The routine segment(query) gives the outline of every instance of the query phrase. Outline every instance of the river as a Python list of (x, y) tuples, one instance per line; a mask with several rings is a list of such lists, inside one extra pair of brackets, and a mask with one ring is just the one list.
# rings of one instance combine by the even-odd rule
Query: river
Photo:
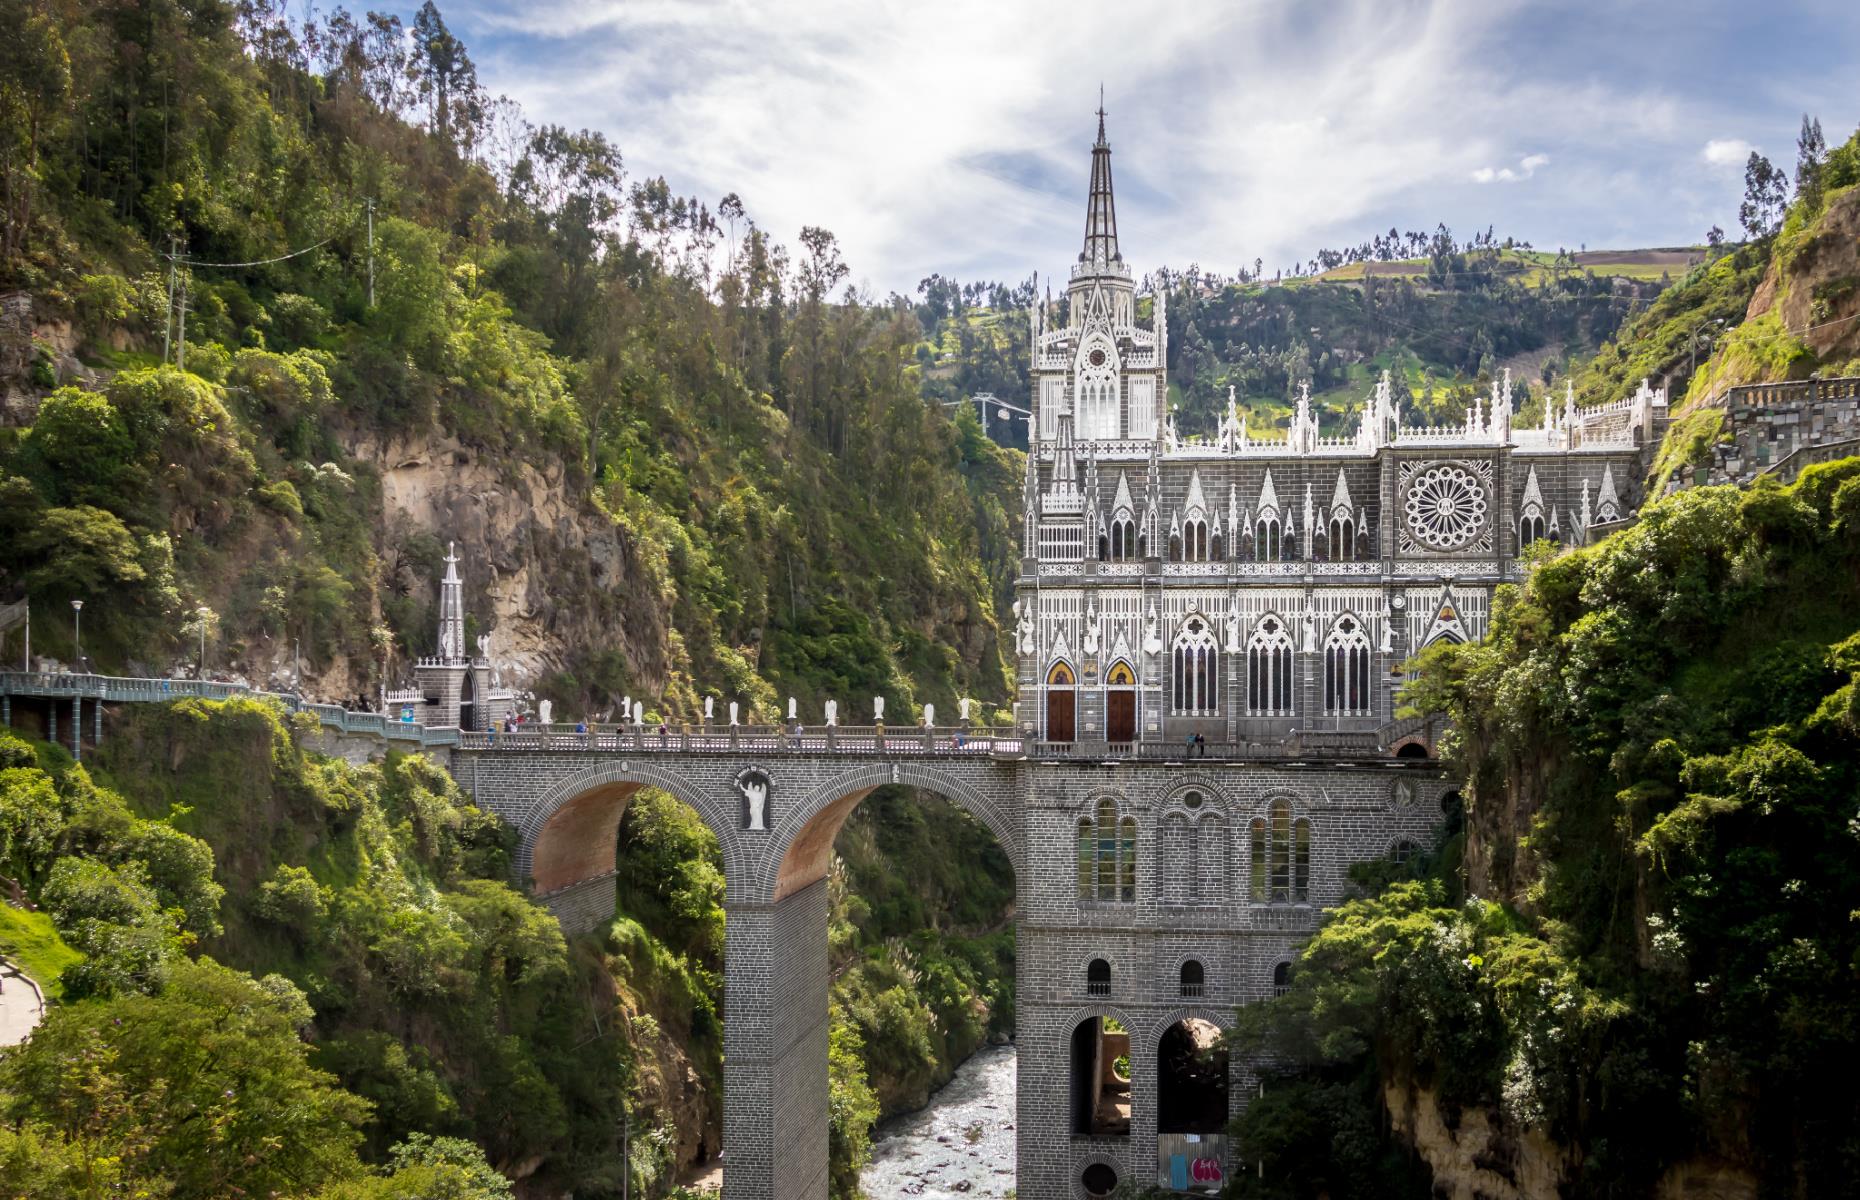
[(889, 1200), (893, 1197), (958, 1198), (1004, 1198), (1015, 1186), (1015, 1143), (1016, 1051), (1012, 1045), (983, 1048), (963, 1064), (949, 1083), (933, 1095), (927, 1107), (879, 1126), (870, 1163), (861, 1175), (861, 1189), (870, 1200)]

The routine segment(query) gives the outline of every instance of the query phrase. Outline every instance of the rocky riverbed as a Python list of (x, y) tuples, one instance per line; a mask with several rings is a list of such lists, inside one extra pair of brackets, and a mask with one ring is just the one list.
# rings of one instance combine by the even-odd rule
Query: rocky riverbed
[(982, 1049), (960, 1067), (950, 1083), (933, 1095), (928, 1107), (880, 1126), (870, 1163), (861, 1176), (862, 1191), (873, 1200), (907, 1197), (1005, 1198), (1015, 1186), (1015, 1130), (1016, 1052), (1012, 1045)]

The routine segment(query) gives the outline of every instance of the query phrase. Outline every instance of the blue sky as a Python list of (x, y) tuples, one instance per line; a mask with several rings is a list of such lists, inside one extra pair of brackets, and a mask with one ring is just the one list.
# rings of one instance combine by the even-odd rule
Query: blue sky
[(1391, 228), (1495, 229), (1545, 247), (1617, 248), (1695, 243), (1714, 222), (1732, 231), (1749, 147), (1791, 166), (1801, 113), (1819, 114), (1831, 144), (1860, 124), (1860, 1), (1528, 4), (1491, 0), (1333, 0), (1323, 3), (1117, 5), (1087, 0), (930, 4), (875, 0), (532, 0), (452, 0), (442, 11), (473, 52), (483, 84), (520, 102), (530, 120), (601, 129), (622, 149), (631, 177), (658, 175), (711, 203), (734, 190), (758, 223), (791, 245), (802, 224), (826, 225), (840, 237), (855, 281), (879, 293), (911, 290), (926, 273), (1009, 281), (1062, 272), (1078, 251), (1099, 82), (1105, 87), (1123, 250), (1138, 271), (1195, 263), (1227, 273), (1260, 257), (1270, 270)]

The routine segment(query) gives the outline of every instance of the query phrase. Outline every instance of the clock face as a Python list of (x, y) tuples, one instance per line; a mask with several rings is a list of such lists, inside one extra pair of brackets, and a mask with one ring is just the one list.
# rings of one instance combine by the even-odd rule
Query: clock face
[(1104, 365), (1106, 358), (1104, 351), (1101, 349), (1092, 349), (1088, 356), (1088, 360), (1092, 366), (1097, 367)]

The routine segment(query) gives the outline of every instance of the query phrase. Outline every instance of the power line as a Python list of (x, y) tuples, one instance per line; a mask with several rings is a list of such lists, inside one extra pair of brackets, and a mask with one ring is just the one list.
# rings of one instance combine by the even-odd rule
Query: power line
[[(238, 262), (215, 262), (179, 256), (172, 252), (166, 256), (172, 264), (211, 268), (241, 268), (268, 265), (289, 260), (309, 253), (331, 243), (337, 238), (353, 230), (359, 221), (352, 219), (347, 226), (311, 245), (271, 258)], [(370, 207), (370, 217), (372, 217), (372, 201)]]

